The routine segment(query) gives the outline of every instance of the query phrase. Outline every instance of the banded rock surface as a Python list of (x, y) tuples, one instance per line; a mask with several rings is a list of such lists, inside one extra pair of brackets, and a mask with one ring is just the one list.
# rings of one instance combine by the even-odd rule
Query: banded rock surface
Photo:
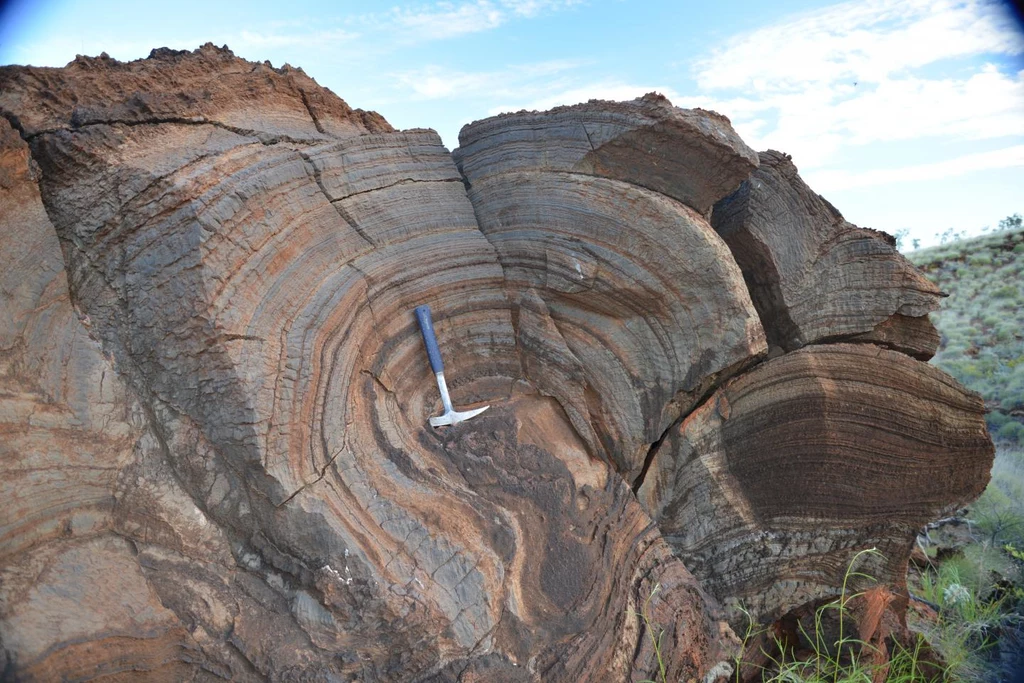
[(671, 432), (663, 449), (667, 457), (658, 457), (638, 494), (664, 535), (707, 589), (731, 603), (739, 603), (758, 620), (775, 620), (794, 608), (831, 596), (847, 570), (851, 550), (874, 547), (882, 552), (860, 570), (905, 592), (906, 560), (917, 529), (978, 497), (986, 484), (990, 461), (975, 455), (988, 448), (988, 437), (976, 424), (984, 414), (984, 403), (934, 367), (874, 345), (832, 344), (810, 346), (774, 359), (729, 382)]
[(938, 348), (939, 336), (926, 315), (938, 308), (941, 291), (896, 250), (892, 237), (848, 223), (833, 206), (804, 183), (789, 155), (774, 151), (760, 153), (760, 166), (737, 190), (714, 206), (713, 224), (731, 248), (743, 272), (770, 343), (786, 351), (825, 341), (867, 341), (902, 351), (922, 360), (929, 360)]
[[(10, 503), (0, 514), (0, 631), (5, 676), (21, 680), (145, 676), (183, 680), (641, 680), (658, 666), (640, 610), (666, 631), (662, 646), (672, 680), (724, 676), (732, 642), (721, 605), (754, 598), (766, 619), (835, 590), (835, 569), (868, 544), (886, 544), (885, 580), (897, 587), (914, 526), (981, 491), (992, 453), (975, 399), (930, 367), (869, 344), (810, 347), (766, 362), (765, 312), (747, 290), (751, 267), (719, 232), (717, 203), (744, 184), (759, 161), (717, 113), (677, 110), (660, 96), (498, 117), (467, 126), (453, 160), (433, 130), (395, 131), (378, 115), (353, 109), (295, 69), (251, 64), (209, 44), (192, 53), (161, 50), (138, 62), (80, 58), (63, 69), (1, 67), (0, 236), (5, 268), (0, 273), (0, 462)], [(425, 423), (441, 406), (411, 312), (420, 303), (431, 304), (456, 404), (491, 403), (490, 411), (458, 427), (434, 432)], [(861, 291), (899, 289), (883, 248), (876, 268), (848, 271)], [(814, 502), (853, 452), (861, 461), (827, 510)], [(895, 500), (890, 487), (862, 493), (891, 462), (903, 463), (891, 485), (920, 494)], [(892, 317), (894, 309), (868, 326), (824, 336), (863, 335)], [(902, 385), (878, 384), (874, 375), (899, 371)], [(909, 350), (926, 330), (901, 326)], [(896, 415), (855, 416), (902, 401)], [(807, 506), (790, 504), (789, 490), (806, 491)], [(757, 558), (744, 574), (736, 557)], [(755, 547), (766, 532), (780, 544)]]
[(629, 104), (592, 103), (542, 114), (520, 113), (471, 124), (462, 130), (457, 156), (481, 230), (496, 249), (504, 274), (520, 346), (529, 350), (523, 372), (542, 392), (557, 397), (593, 454), (612, 464), (631, 484), (640, 478), (650, 448), (679, 416), (689, 411), (714, 382), (745, 366), (766, 350), (764, 335), (736, 264), (703, 215), (711, 209), (708, 198), (732, 191), (754, 166), (756, 158), (720, 115), (676, 109), (660, 96), (651, 95)]

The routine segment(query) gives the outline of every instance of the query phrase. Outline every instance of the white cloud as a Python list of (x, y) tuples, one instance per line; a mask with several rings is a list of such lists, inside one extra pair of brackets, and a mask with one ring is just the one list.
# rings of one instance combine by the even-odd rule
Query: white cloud
[(911, 77), (884, 81), (873, 91), (835, 104), (836, 127), (847, 133), (852, 144), (908, 139), (929, 136), (950, 136), (968, 139), (979, 139), (1024, 134), (1024, 71), (1012, 76), (1001, 73), (995, 66), (989, 65), (967, 79), (924, 79)]
[(1024, 53), (1024, 40), (1012, 18), (1000, 4), (981, 0), (853, 0), (734, 37), (709, 57), (698, 61), (695, 74), (698, 85), (705, 90), (739, 88), (767, 93), (801, 91), (811, 84), (828, 84), (838, 82), (879, 83), (894, 74), (933, 63), (942, 59), (987, 54), (1019, 55)]
[(383, 19), (403, 30), (407, 37), (416, 40), (440, 40), (497, 28), (515, 18), (532, 18), (546, 11), (553, 11), (577, 4), (582, 0), (478, 0), (464, 3), (442, 2), (413, 9), (395, 8)]
[(1017, 167), (1024, 167), (1024, 145), (1016, 145), (1002, 149), (965, 155), (933, 163), (912, 165), (898, 168), (875, 169), (859, 172), (854, 172), (843, 170), (825, 170), (815, 171), (805, 174), (809, 183), (818, 191), (837, 191), (902, 182), (928, 181), (959, 176), (977, 171)]
[[(729, 100), (714, 102), (712, 107), (733, 114), (737, 128), (754, 147), (781, 149), (793, 154), (802, 167), (810, 168), (829, 163), (842, 148), (920, 139), (975, 140), (1024, 135), (1024, 72), (1010, 76), (989, 65), (969, 77), (958, 79), (929, 79), (914, 77), (887, 79), (873, 87), (839, 87), (794, 94), (779, 94), (766, 97), (759, 108), (742, 101), (738, 111)], [(766, 113), (775, 113), (775, 122), (772, 126), (763, 118)]]
[[(979, 64), (978, 57), (1011, 57), (1024, 54), (1024, 37), (1000, 4), (978, 0), (926, 2), (922, 0), (869, 0), (842, 4), (797, 17), (733, 38), (709, 57), (696, 62), (694, 78), (707, 95), (696, 100), (731, 117), (737, 130), (756, 149), (774, 148), (790, 152), (802, 168), (811, 169), (832, 163), (843, 149), (875, 143), (934, 138), (969, 140), (1024, 135), (1024, 73), (1004, 73), (995, 63)], [(938, 70), (946, 72), (942, 78), (930, 75)]]
[(401, 86), (411, 91), (413, 99), (427, 99), (456, 98), (465, 99), (488, 98), (531, 98), (551, 87), (564, 72), (580, 67), (584, 62), (568, 60), (553, 60), (529, 64), (515, 65), (500, 70), (483, 72), (466, 72), (433, 65), (397, 74), (396, 79)]
[(439, 6), (424, 10), (415, 11), (394, 9), (389, 18), (397, 24), (419, 38), (430, 39), (443, 39), (496, 28), (506, 21), (506, 15), (490, 2), (483, 1), (458, 6), (447, 3), (443, 3)]
[(583, 0), (502, 0), (501, 4), (516, 15), (526, 17), (532, 17), (537, 15), (546, 10), (562, 8), (582, 4)]

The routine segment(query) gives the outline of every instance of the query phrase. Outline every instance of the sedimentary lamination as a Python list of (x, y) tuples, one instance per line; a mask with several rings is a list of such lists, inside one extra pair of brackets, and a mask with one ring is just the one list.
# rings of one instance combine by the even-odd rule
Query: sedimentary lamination
[(652, 95), (628, 104), (593, 103), (540, 114), (523, 113), (472, 124), (463, 130), (456, 156), (483, 234), (494, 246), (502, 266), (520, 347), (531, 349), (524, 357), (524, 373), (540, 391), (557, 397), (593, 454), (612, 464), (632, 484), (640, 475), (650, 447), (681, 414), (688, 412), (711, 385), (766, 351), (764, 335), (735, 262), (702, 215), (710, 210), (710, 198), (732, 191), (755, 166), (755, 156), (719, 114), (674, 109), (664, 98)]
[(840, 212), (803, 182), (789, 156), (777, 151), (761, 152), (759, 168), (733, 193), (716, 204), (712, 223), (728, 244), (741, 268), (770, 342), (787, 351), (820, 341), (853, 340), (874, 342), (928, 361), (938, 348), (939, 337), (926, 315), (938, 307), (939, 290), (895, 250), (895, 240), (881, 232), (860, 228), (844, 220)]
[[(662, 646), (672, 680), (722, 676), (734, 642), (725, 623), (737, 601), (768, 620), (832, 592), (852, 553), (873, 544), (887, 551), (877, 573), (897, 591), (913, 528), (981, 491), (992, 455), (977, 399), (942, 374), (900, 352), (926, 357), (931, 342), (925, 315), (936, 297), (880, 236), (822, 215), (793, 171), (770, 153), (757, 158), (720, 114), (676, 109), (660, 96), (497, 117), (467, 126), (453, 159), (432, 130), (394, 131), (379, 115), (353, 109), (296, 69), (247, 62), (206, 45), (193, 53), (162, 50), (134, 63), (81, 57), (63, 69), (0, 68), (0, 387), (0, 461), (7, 503), (0, 512), (0, 632), (5, 676), (28, 680), (149, 675), (176, 679), (293, 680), (638, 680), (652, 675), (657, 661), (639, 610), (665, 631)], [(491, 403), (491, 411), (456, 427), (433, 432), (425, 421), (441, 407), (411, 310), (430, 303), (456, 404)], [(786, 353), (767, 362), (768, 341)]]
[(874, 546), (882, 552), (860, 568), (881, 581), (902, 588), (911, 531), (977, 497), (985, 484), (989, 462), (971, 455), (986, 450), (987, 435), (975, 427), (985, 408), (979, 397), (968, 394), (943, 372), (899, 353), (868, 345), (813, 345), (769, 361), (725, 385), (670, 433), (638, 494), (666, 538), (709, 591), (763, 619), (776, 619), (795, 607), (832, 595), (846, 572), (851, 550)]

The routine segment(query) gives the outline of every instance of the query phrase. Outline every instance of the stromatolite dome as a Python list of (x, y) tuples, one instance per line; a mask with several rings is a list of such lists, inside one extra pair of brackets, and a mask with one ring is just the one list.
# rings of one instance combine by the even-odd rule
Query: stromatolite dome
[[(844, 562), (867, 544), (885, 546), (878, 574), (897, 590), (914, 527), (981, 492), (992, 456), (979, 399), (921, 361), (935, 348), (927, 317), (938, 297), (881, 236), (849, 225), (827, 204), (816, 205), (788, 159), (751, 151), (718, 113), (676, 108), (659, 96), (500, 116), (466, 126), (452, 155), (432, 130), (395, 131), (378, 115), (353, 109), (297, 69), (249, 63), (211, 45), (191, 53), (160, 50), (137, 62), (80, 58), (63, 69), (0, 68), (0, 110), (6, 119), (0, 152), (0, 466), (9, 503), (0, 514), (0, 632), (7, 675), (28, 680), (111, 676), (252, 680), (632, 680), (650, 676), (657, 660), (637, 612), (658, 584), (648, 615), (666, 631), (662, 644), (671, 678), (702, 678), (729, 656), (728, 607), (742, 603), (766, 620), (834, 592)], [(492, 406), (470, 422), (435, 432), (425, 422), (441, 405), (411, 309), (430, 303), (455, 404)], [(895, 477), (863, 497), (883, 470)]]

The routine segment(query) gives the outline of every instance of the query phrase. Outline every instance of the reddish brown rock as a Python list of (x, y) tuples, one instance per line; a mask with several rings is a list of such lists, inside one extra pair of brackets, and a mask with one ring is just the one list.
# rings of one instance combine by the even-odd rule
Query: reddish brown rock
[[(0, 269), (0, 463), (4, 504), (0, 509), (0, 637), (5, 653), (4, 675), (21, 680), (86, 679), (133, 671), (174, 678), (189, 675), (199, 647), (177, 616), (162, 605), (159, 596), (147, 582), (133, 545), (118, 536), (125, 525), (176, 549), (202, 549), (206, 558), (230, 557), (229, 547), (167, 471), (166, 463), (144, 465), (156, 448), (145, 412), (123, 380), (118, 367), (91, 332), (91, 320), (73, 306), (57, 236), (40, 200), (37, 168), (30, 158), (28, 147), (5, 121), (0, 122), (0, 247), (5, 267)], [(127, 485), (135, 505), (129, 514), (124, 506)], [(144, 466), (152, 476), (141, 477)]]
[(746, 365), (766, 350), (763, 333), (736, 264), (703, 216), (714, 199), (732, 190), (754, 167), (753, 153), (740, 141), (725, 118), (707, 112), (678, 110), (657, 95), (626, 103), (590, 103), (544, 113), (518, 113), (477, 122), (463, 129), (455, 156), (466, 179), (480, 229), (494, 246), (502, 266), (520, 347), (526, 348), (524, 374), (544, 393), (557, 398), (594, 455), (610, 462), (631, 483), (640, 477), (650, 448), (676, 419), (690, 410), (711, 385)]
[(926, 315), (937, 308), (941, 292), (895, 249), (895, 240), (883, 233), (858, 227), (844, 220), (835, 208), (803, 182), (789, 156), (774, 150), (760, 153), (760, 168), (733, 193), (715, 206), (712, 222), (729, 246), (742, 269), (770, 343), (787, 351), (823, 341), (868, 341), (896, 349), (923, 360), (933, 357), (940, 338)]
[[(629, 681), (655, 676), (657, 631), (670, 680), (725, 676), (733, 641), (717, 601), (763, 591), (763, 614), (836, 590), (835, 568), (864, 543), (890, 543), (890, 581), (917, 523), (981, 490), (989, 452), (976, 402), (934, 369), (871, 346), (799, 351), (763, 364), (766, 336), (733, 253), (707, 221), (709, 208), (742, 183), (758, 162), (719, 114), (675, 109), (661, 97), (499, 117), (466, 128), (456, 164), (432, 130), (393, 131), (378, 115), (353, 109), (294, 68), (271, 69), (208, 45), (191, 54), (160, 50), (138, 62), (81, 58), (64, 69), (0, 67), (0, 213), (0, 466), (7, 505), (0, 515), (0, 628), (5, 676), (29, 680), (146, 676), (169, 679), (427, 681)], [(489, 412), (455, 428), (434, 432), (425, 422), (441, 405), (411, 310), (430, 303), (457, 406), (491, 404)], [(922, 333), (896, 317), (853, 296), (871, 324), (830, 334), (906, 347)], [(695, 520), (694, 532), (733, 525), (694, 552), (670, 509), (694, 489), (709, 493), (698, 503), (721, 518)], [(870, 496), (830, 479), (838, 466), (852, 467), (861, 486), (886, 458), (897, 465), (902, 498), (888, 481)], [(696, 446), (721, 444), (746, 488), (723, 485), (722, 470), (693, 468)], [(802, 410), (810, 445), (768, 451)], [(735, 407), (724, 427), (706, 415), (709, 397), (729, 394)], [(853, 288), (894, 290), (899, 269), (882, 269)], [(929, 483), (931, 461), (948, 464), (940, 490)], [(777, 541), (750, 555), (750, 540), (768, 532)], [(749, 573), (737, 573), (733, 550), (749, 559)], [(888, 374), (904, 383), (886, 390), (874, 376)], [(795, 507), (773, 487), (803, 492)], [(745, 505), (763, 515), (751, 523), (737, 511)], [(880, 417), (899, 388), (902, 405)], [(928, 434), (906, 411), (926, 415)], [(839, 493), (827, 501), (818, 480)]]
[(875, 546), (881, 554), (868, 556), (860, 570), (904, 593), (906, 568), (916, 529), (981, 495), (994, 454), (983, 420), (984, 403), (938, 369), (895, 352), (868, 345), (813, 345), (775, 359), (728, 383), (670, 433), (637, 495), (666, 538), (707, 589), (729, 605), (742, 606), (758, 619), (775, 619), (796, 607), (834, 594), (855, 552)]
[[(139, 423), (104, 479), (105, 527), (82, 529), (81, 536), (133, 567), (142, 584), (126, 584), (123, 571), (97, 572), (81, 589), (124, 592), (126, 601), (159, 603), (159, 658), (137, 640), (109, 640), (97, 615), (62, 612), (69, 625), (51, 631), (19, 609), (4, 614), (6, 628), (32, 634), (34, 650), (17, 638), (5, 638), (12, 670), (26, 676), (66, 668), (76, 643), (94, 641), (97, 676), (119, 661), (138, 670), (200, 669), (235, 678), (351, 677), (385, 681), (454, 674), (481, 666), (499, 677), (515, 671), (564, 679), (650, 672), (655, 657), (630, 610), (658, 580), (665, 586), (651, 606), (660, 616), (685, 615), (687, 628), (670, 630), (681, 651), (669, 663), (680, 675), (697, 675), (720, 659), (712, 604), (661, 539), (621, 478), (586, 452), (559, 406), (526, 383), (497, 253), (479, 230), (459, 173), (433, 131), (379, 132), (380, 126), (324, 133), (304, 129), (289, 73), (266, 72), (282, 92), (265, 103), (275, 122), (263, 131), (259, 117), (244, 125), (246, 101), (225, 101), (201, 120), (155, 115), (118, 101), (100, 67), (47, 72), (50, 88), (109, 103), (119, 114), (80, 121), (63, 109), (44, 128), (23, 129), (39, 165), (51, 259), (60, 237), (74, 299), (112, 368), (110, 380), (75, 382), (85, 392), (123, 380), (124, 404), (137, 405)], [(425, 424), (439, 402), (410, 309), (428, 301), (433, 307), (454, 393), (461, 404), (487, 398), (493, 411), (459, 430), (435, 434)], [(195, 55), (108, 65), (107, 79), (139, 72), (164, 89), (168, 79), (187, 84), (195, 68), (222, 59), (230, 72), (237, 59), (204, 49)], [(31, 74), (9, 68), (3, 106), (20, 113), (35, 91), (20, 86)], [(5, 601), (39, 611), (21, 592), (27, 568), (12, 559)], [(45, 464), (32, 446), (11, 457), (36, 480)], [(25, 505), (43, 520), (52, 512), (38, 495)], [(54, 449), (66, 467), (78, 467), (72, 448)], [(46, 542), (36, 530), (26, 542)]]
[(267, 142), (290, 139), (310, 141), (366, 132), (390, 132), (394, 129), (377, 113), (355, 110), (296, 68), (286, 65), (279, 69), (235, 57), (229, 50), (208, 44), (193, 52), (162, 49), (153, 50), (149, 59), (124, 63), (103, 55), (95, 58), (80, 56), (62, 69), (22, 67), (3, 70), (0, 104), (6, 115), (26, 137), (68, 128), (75, 129), (98, 124), (151, 125), (166, 123), (215, 126), (241, 134), (256, 136)]
[(672, 198), (706, 216), (717, 201), (734, 190), (758, 165), (758, 157), (736, 134), (727, 118), (717, 113), (700, 109), (686, 110), (674, 107), (668, 99), (654, 92), (631, 102), (612, 102), (593, 100), (585, 104), (561, 107), (544, 112), (523, 112), (502, 115), (472, 123), (460, 132), (460, 147), (453, 153), (469, 184), (506, 173), (567, 173), (619, 180)]

